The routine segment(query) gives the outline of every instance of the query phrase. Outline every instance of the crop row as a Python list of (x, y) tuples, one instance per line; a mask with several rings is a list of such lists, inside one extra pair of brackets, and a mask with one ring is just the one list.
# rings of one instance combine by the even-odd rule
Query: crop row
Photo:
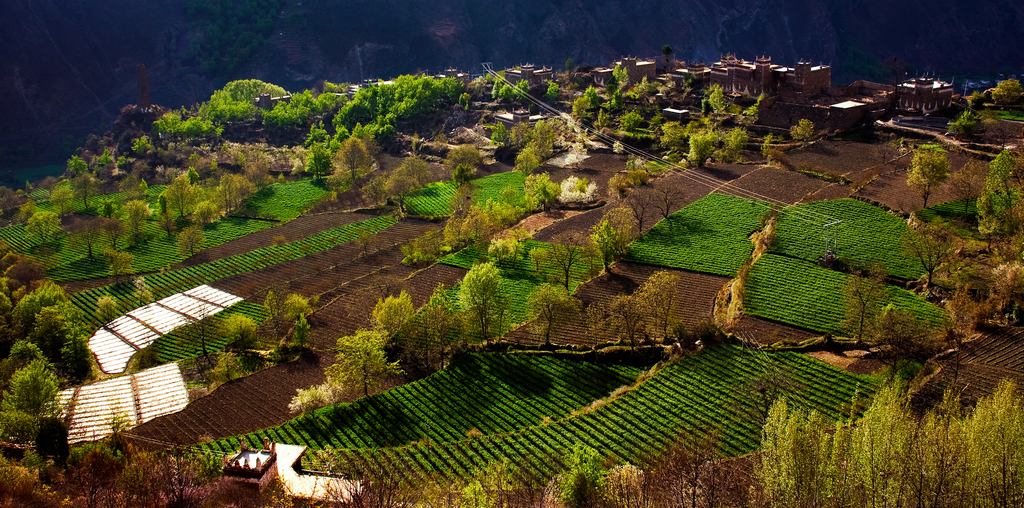
[[(208, 284), (224, 278), (268, 267), (307, 256), (354, 240), (364, 233), (376, 234), (396, 224), (396, 219), (391, 216), (379, 216), (327, 230), (297, 241), (255, 249), (246, 253), (225, 257), (214, 261), (175, 270), (147, 275), (143, 278), (156, 299), (203, 284)], [(128, 307), (134, 306), (134, 301), (133, 286), (129, 281), (78, 292), (72, 296), (73, 303), (92, 319), (96, 320), (96, 300), (103, 295), (113, 296)]]
[[(844, 322), (846, 315), (846, 289), (850, 275), (827, 269), (806, 261), (772, 254), (764, 254), (753, 267), (745, 284), (744, 309), (749, 314), (819, 332), (841, 335), (845, 333)], [(941, 310), (913, 293), (894, 286), (886, 286), (887, 304), (912, 312), (921, 318), (934, 324), (940, 324), (944, 316)]]
[[(824, 255), (826, 234), (834, 241), (836, 253), (839, 257), (864, 266), (879, 264), (891, 275), (904, 279), (913, 280), (924, 274), (920, 263), (904, 253), (900, 246), (908, 227), (903, 219), (876, 206), (854, 199), (840, 199), (802, 204), (785, 210), (780, 216), (776, 230), (775, 243), (770, 251), (813, 262), (817, 261)], [(838, 224), (825, 229), (824, 224), (838, 219)]]
[(326, 196), (328, 192), (324, 186), (316, 183), (309, 179), (274, 183), (262, 189), (247, 200), (237, 215), (251, 216), (285, 221), (295, 219)]
[[(405, 206), (408, 213), (412, 216), (435, 218), (450, 216), (454, 209), (454, 203), (458, 190), (457, 185), (451, 181), (431, 183), (413, 193), (405, 198)], [(471, 181), (473, 188), (472, 196), (475, 203), (482, 204), (489, 200), (498, 201), (504, 201), (519, 207), (523, 206), (525, 201), (524, 192), (524, 177), (520, 172), (511, 171), (481, 177)]]
[[(326, 456), (339, 459), (348, 466), (319, 462), (315, 452), (307, 468), (344, 470), (361, 461), (369, 461), (417, 477), (427, 475), (464, 477), (492, 463), (506, 459), (529, 477), (549, 477), (560, 470), (565, 453), (578, 443), (591, 446), (605, 456), (634, 463), (643, 463), (677, 439), (701, 439), (713, 434), (719, 436), (719, 447), (725, 455), (738, 455), (757, 448), (761, 429), (757, 408), (759, 397), (751, 382), (768, 372), (782, 372), (794, 382), (788, 384), (785, 394), (793, 407), (817, 411), (836, 420), (853, 414), (854, 399), (870, 397), (876, 388), (872, 379), (843, 372), (800, 354), (790, 353), (760, 353), (736, 346), (719, 346), (667, 366), (634, 389), (588, 411), (576, 412), (538, 424), (525, 420), (519, 430), (454, 440), (432, 440), (402, 446), (382, 447), (375, 443), (354, 446), (345, 440), (310, 433), (299, 427), (281, 428), (249, 434), (244, 438), (254, 446), (264, 439), (328, 449)], [(238, 446), (236, 438), (202, 445), (206, 451), (230, 452)], [(389, 429), (393, 421), (390, 414), (375, 414), (367, 424)], [(431, 421), (442, 422), (461, 417), (455, 414), (434, 414)], [(421, 396), (417, 401), (428, 407), (430, 402)]]
[(168, 363), (185, 359), (194, 358), (203, 355), (203, 343), (205, 334), (205, 345), (207, 354), (222, 351), (227, 346), (228, 340), (221, 332), (221, 326), (229, 318), (234, 315), (242, 315), (250, 318), (258, 324), (267, 318), (266, 312), (262, 305), (243, 301), (228, 308), (222, 312), (207, 318), (203, 324), (196, 323), (178, 329), (157, 339), (150, 347), (160, 363)]
[[(546, 418), (561, 418), (573, 410), (605, 396), (617, 387), (631, 383), (641, 370), (623, 366), (612, 366), (534, 355), (479, 354), (464, 357), (448, 368), (429, 377), (352, 403), (333, 406), (302, 415), (278, 427), (251, 435), (250, 439), (260, 440), (262, 435), (269, 435), (278, 440), (293, 436), (303, 443), (349, 448), (370, 448), (398, 446), (426, 439), (436, 442), (458, 441), (466, 438), (468, 431), (492, 434), (511, 432), (527, 426), (538, 425)], [(231, 448), (237, 439), (210, 445), (215, 448)]]
[(752, 254), (753, 246), (749, 236), (760, 228), (762, 218), (770, 209), (768, 204), (722, 194), (712, 193), (661, 220), (646, 234), (631, 245), (628, 258), (635, 262), (727, 276), (734, 275), (739, 268)]
[[(563, 275), (552, 263), (535, 264), (529, 253), (535, 249), (550, 249), (551, 244), (529, 240), (522, 243), (519, 255), (509, 259), (504, 259), (496, 263), (501, 276), (496, 297), (501, 303), (502, 314), (495, 317), (499, 325), (499, 334), (505, 334), (529, 318), (529, 298), (544, 283), (562, 284)], [(489, 259), (482, 248), (471, 246), (438, 260), (443, 264), (468, 269), (477, 263)], [(599, 267), (584, 263), (577, 263), (572, 267), (569, 284), (570, 291), (574, 291), (581, 284), (590, 278)], [(447, 289), (452, 307), (458, 308), (458, 285), (454, 285)]]

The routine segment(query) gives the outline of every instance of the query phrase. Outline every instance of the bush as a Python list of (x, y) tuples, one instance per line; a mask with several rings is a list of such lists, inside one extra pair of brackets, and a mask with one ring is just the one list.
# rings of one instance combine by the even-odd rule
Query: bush
[(575, 176), (570, 176), (561, 182), (560, 187), (559, 201), (566, 204), (581, 204), (594, 202), (597, 189), (597, 184), (589, 181), (584, 178), (579, 178)]

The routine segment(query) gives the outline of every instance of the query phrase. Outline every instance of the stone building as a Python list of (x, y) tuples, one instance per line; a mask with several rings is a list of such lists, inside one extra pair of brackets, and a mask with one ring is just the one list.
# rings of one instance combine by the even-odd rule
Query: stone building
[(918, 78), (901, 83), (897, 88), (897, 109), (904, 111), (928, 114), (950, 107), (954, 92), (952, 84), (943, 81), (927, 78)]
[(529, 86), (533, 87), (541, 85), (546, 81), (552, 79), (552, 70), (548, 67), (542, 67), (538, 68), (532, 64), (525, 64), (515, 68), (506, 69), (505, 74), (506, 79), (514, 85), (524, 80), (528, 82)]
[(657, 61), (652, 59), (641, 59), (634, 57), (625, 57), (613, 63), (612, 67), (602, 67), (596, 68), (590, 73), (595, 84), (599, 86), (604, 86), (612, 75), (614, 67), (622, 66), (626, 71), (630, 83), (634, 84), (640, 82), (645, 78), (652, 83), (657, 77)]
[(471, 81), (472, 77), (469, 73), (453, 68), (447, 68), (441, 72), (436, 76), (439, 78), (454, 78), (464, 83)]
[(290, 102), (292, 96), (288, 95), (273, 97), (267, 93), (263, 93), (254, 99), (254, 104), (260, 109), (271, 109), (279, 102)]
[[(752, 61), (739, 59), (732, 55), (728, 55), (710, 66), (708, 74), (709, 82), (720, 85), (726, 93), (754, 97), (764, 94), (768, 95), (775, 94), (786, 95), (792, 97), (815, 97), (825, 94), (831, 86), (831, 67), (826, 65), (813, 65), (809, 62), (801, 61), (792, 68), (782, 66), (773, 63), (771, 57), (762, 56)], [(691, 74), (690, 68), (676, 72), (682, 75)]]

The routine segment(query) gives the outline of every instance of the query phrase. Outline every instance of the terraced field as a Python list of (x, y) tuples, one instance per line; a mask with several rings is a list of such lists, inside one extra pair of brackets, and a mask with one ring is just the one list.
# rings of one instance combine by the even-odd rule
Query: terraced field
[(814, 262), (821, 258), (825, 247), (822, 226), (830, 218), (842, 221), (835, 234), (838, 256), (862, 266), (878, 263), (885, 267), (889, 274), (903, 279), (914, 280), (921, 276), (924, 272), (918, 261), (904, 254), (900, 246), (904, 234), (907, 230), (906, 222), (901, 218), (873, 205), (854, 199), (840, 199), (798, 205), (783, 211), (779, 218), (772, 252)]
[[(405, 205), (407, 213), (412, 216), (428, 218), (436, 218), (447, 217), (453, 213), (453, 206), (457, 191), (457, 187), (452, 181), (443, 181), (430, 184), (408, 196), (405, 200)], [(493, 174), (475, 179), (470, 184), (474, 186), (473, 195), (474, 203), (483, 203), (489, 200), (502, 200), (507, 188), (511, 190), (511, 204), (518, 206), (523, 206), (525, 201), (524, 192), (524, 176), (517, 170)]]
[[(550, 244), (529, 240), (524, 242), (522, 255), (510, 260), (505, 260), (496, 264), (503, 277), (499, 285), (498, 295), (506, 304), (507, 313), (500, 329), (501, 334), (507, 333), (517, 325), (527, 320), (529, 316), (528, 302), (531, 294), (541, 285), (549, 282), (560, 283), (561, 275), (549, 266), (545, 266), (538, 272), (529, 256), (530, 250), (549, 248)], [(439, 263), (469, 270), (476, 263), (488, 259), (487, 253), (474, 247), (468, 247), (460, 251), (440, 259)], [(573, 269), (570, 278), (570, 291), (574, 291), (581, 283), (590, 278), (596, 268), (579, 262)], [(457, 297), (458, 285), (448, 288), (451, 297), (457, 308)]]
[[(590, 445), (607, 457), (641, 464), (679, 436), (699, 439), (715, 431), (721, 434), (720, 450), (729, 456), (745, 453), (757, 448), (761, 428), (754, 415), (755, 391), (742, 388), (769, 365), (796, 381), (788, 396), (791, 404), (802, 409), (814, 409), (835, 420), (846, 418), (855, 399), (870, 397), (876, 388), (875, 380), (845, 373), (808, 357), (792, 353), (761, 354), (736, 346), (719, 346), (666, 366), (634, 389), (586, 411), (570, 411), (587, 403), (583, 398), (600, 396), (617, 383), (628, 382), (636, 372), (622, 368), (614, 375), (611, 368), (531, 356), (527, 360), (509, 355), (490, 355), (477, 359), (485, 365), (508, 365), (502, 369), (462, 364), (419, 382), (350, 404), (311, 413), (281, 426), (248, 434), (242, 438), (254, 446), (264, 439), (330, 450), (323, 456), (342, 459), (341, 473), (365, 461), (391, 468), (413, 479), (434, 475), (451, 478), (466, 477), (496, 461), (509, 460), (524, 474), (549, 476), (560, 471), (564, 454), (576, 444)], [(225, 453), (238, 449), (238, 437), (199, 445), (202, 450)], [(459, 372), (467, 372), (487, 380), (460, 391)], [(337, 467), (315, 453), (304, 465), (310, 469)], [(566, 372), (580, 387), (560, 390), (559, 372)], [(478, 429), (477, 437), (465, 437), (469, 429)], [(477, 393), (486, 394), (483, 403), (475, 398)]]
[[(324, 231), (298, 241), (256, 249), (243, 254), (222, 258), (211, 262), (171, 271), (148, 275), (144, 278), (155, 298), (160, 298), (202, 284), (208, 284), (235, 275), (242, 274), (302, 258), (354, 240), (364, 233), (376, 234), (393, 226), (397, 222), (392, 216), (378, 216)], [(78, 292), (72, 296), (72, 302), (95, 322), (97, 313), (95, 307), (97, 298), (104, 295), (111, 295), (121, 302), (133, 304), (133, 286), (129, 283), (120, 283)]]
[(159, 363), (168, 363), (185, 359), (195, 358), (203, 355), (203, 340), (200, 334), (204, 331), (199, 327), (205, 327), (207, 353), (214, 354), (224, 349), (227, 345), (227, 338), (220, 333), (222, 324), (233, 315), (242, 315), (250, 318), (258, 324), (267, 318), (266, 311), (262, 305), (249, 302), (241, 302), (230, 307), (222, 312), (208, 318), (206, 323), (202, 325), (195, 324), (182, 327), (157, 339), (149, 346), (154, 352)]
[[(818, 332), (842, 335), (846, 332), (843, 328), (845, 313), (845, 292), (849, 275), (821, 267), (813, 263), (773, 254), (764, 254), (752, 268), (745, 286), (744, 309), (748, 314)], [(899, 308), (908, 310), (937, 325), (943, 321), (943, 311), (910, 292), (893, 286), (888, 286), (889, 303)]]
[[(605, 312), (612, 299), (617, 295), (632, 293), (657, 271), (668, 270), (677, 274), (682, 280), (676, 289), (670, 314), (675, 321), (691, 328), (711, 319), (716, 295), (729, 279), (724, 277), (662, 268), (623, 261), (616, 263), (611, 272), (603, 274), (579, 286), (575, 294), (581, 301), (586, 309), (593, 307)], [(615, 330), (605, 327), (594, 329), (585, 320), (576, 320), (553, 328), (551, 340), (553, 344), (596, 345), (616, 340)], [(511, 332), (505, 339), (519, 342), (539, 344), (544, 342), (543, 334), (536, 333), (528, 323)]]
[(311, 208), (326, 196), (328, 192), (324, 186), (316, 183), (309, 179), (275, 183), (264, 188), (248, 199), (246, 203), (236, 215), (273, 219), (283, 221), (295, 219), (305, 211)]
[(721, 194), (711, 194), (674, 213), (654, 226), (648, 233), (633, 243), (627, 259), (635, 262), (726, 276), (734, 275), (739, 268), (750, 256), (754, 246), (748, 237), (761, 227), (761, 218), (771, 209), (768, 204)]
[[(272, 184), (248, 200), (239, 216), (228, 216), (203, 227), (204, 240), (200, 250), (210, 249), (272, 227), (281, 221), (294, 219), (326, 195), (326, 190), (307, 179)], [(47, 259), (49, 267), (48, 275), (57, 282), (85, 280), (109, 276), (109, 262), (100, 254), (107, 244), (100, 241), (94, 248), (94, 257), (89, 259), (86, 246), (77, 244), (65, 235), (47, 244), (27, 232), (24, 225), (18, 224), (0, 228), (0, 238), (18, 252)], [(169, 235), (154, 218), (143, 222), (142, 235), (146, 240), (135, 243), (125, 236), (120, 241), (119, 248), (133, 255), (133, 267), (136, 273), (156, 272), (188, 258), (177, 251), (177, 231)], [(127, 198), (126, 194), (118, 192), (94, 197), (90, 201), (91, 209), (86, 210), (82, 201), (76, 198), (68, 209), (72, 212), (89, 215), (94, 213), (99, 204), (108, 201), (114, 204), (116, 211)], [(148, 187), (145, 199), (154, 210), (163, 186)], [(55, 206), (44, 199), (36, 205), (42, 210), (54, 210)]]

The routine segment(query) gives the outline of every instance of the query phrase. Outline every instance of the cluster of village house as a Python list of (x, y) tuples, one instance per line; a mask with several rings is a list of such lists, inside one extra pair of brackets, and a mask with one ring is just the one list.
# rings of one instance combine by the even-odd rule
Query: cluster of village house
[[(615, 67), (622, 66), (633, 84), (645, 79), (679, 88), (685, 84), (698, 90), (714, 84), (721, 86), (725, 93), (740, 99), (752, 99), (763, 96), (758, 123), (766, 127), (787, 128), (802, 118), (810, 119), (820, 128), (831, 131), (844, 131), (896, 113), (926, 115), (951, 107), (954, 96), (953, 84), (930, 78), (915, 78), (893, 86), (861, 80), (846, 86), (833, 86), (831, 66), (801, 61), (790, 67), (774, 63), (771, 57), (763, 56), (750, 61), (727, 55), (712, 64), (682, 62), (666, 58), (643, 59), (632, 57), (622, 58), (608, 67), (597, 67), (583, 73), (596, 86), (606, 86)], [(506, 79), (514, 85), (525, 80), (531, 88), (542, 86), (553, 78), (552, 68), (525, 64), (504, 70)], [(685, 104), (675, 104), (672, 98), (658, 94), (659, 103), (665, 118), (685, 120), (689, 113)], [(508, 124), (537, 121), (543, 116), (523, 111), (509, 111), (496, 114), (496, 120)], [(265, 94), (254, 99), (258, 108), (269, 109), (277, 102), (291, 100), (289, 95), (275, 97)], [(468, 82), (473, 76), (457, 69), (446, 69), (438, 77), (452, 77)], [(351, 85), (344, 95), (351, 96), (362, 86), (389, 82), (385, 81), (368, 81), (362, 85)]]
[[(762, 104), (758, 123), (769, 127), (786, 128), (802, 118), (808, 118), (824, 129), (837, 131), (846, 130), (894, 113), (927, 115), (950, 107), (954, 97), (953, 84), (925, 77), (912, 79), (895, 86), (859, 80), (847, 86), (833, 86), (830, 66), (801, 61), (791, 68), (774, 63), (770, 57), (762, 56), (750, 61), (727, 55), (711, 65), (700, 63), (689, 64), (668, 59), (621, 58), (609, 67), (597, 67), (588, 72), (594, 86), (605, 86), (611, 77), (614, 67), (622, 67), (633, 84), (645, 79), (678, 87), (685, 84), (698, 90), (714, 84), (722, 87), (725, 93), (737, 98), (753, 99), (763, 95), (768, 98)], [(552, 77), (552, 69), (528, 64), (505, 70), (505, 76), (512, 84), (525, 80), (532, 86), (540, 86)], [(658, 94), (664, 102), (662, 112), (666, 118), (684, 120), (689, 112), (684, 106), (672, 104), (672, 100)], [(535, 116), (512, 112), (499, 115), (498, 119), (510, 123), (536, 120)]]

